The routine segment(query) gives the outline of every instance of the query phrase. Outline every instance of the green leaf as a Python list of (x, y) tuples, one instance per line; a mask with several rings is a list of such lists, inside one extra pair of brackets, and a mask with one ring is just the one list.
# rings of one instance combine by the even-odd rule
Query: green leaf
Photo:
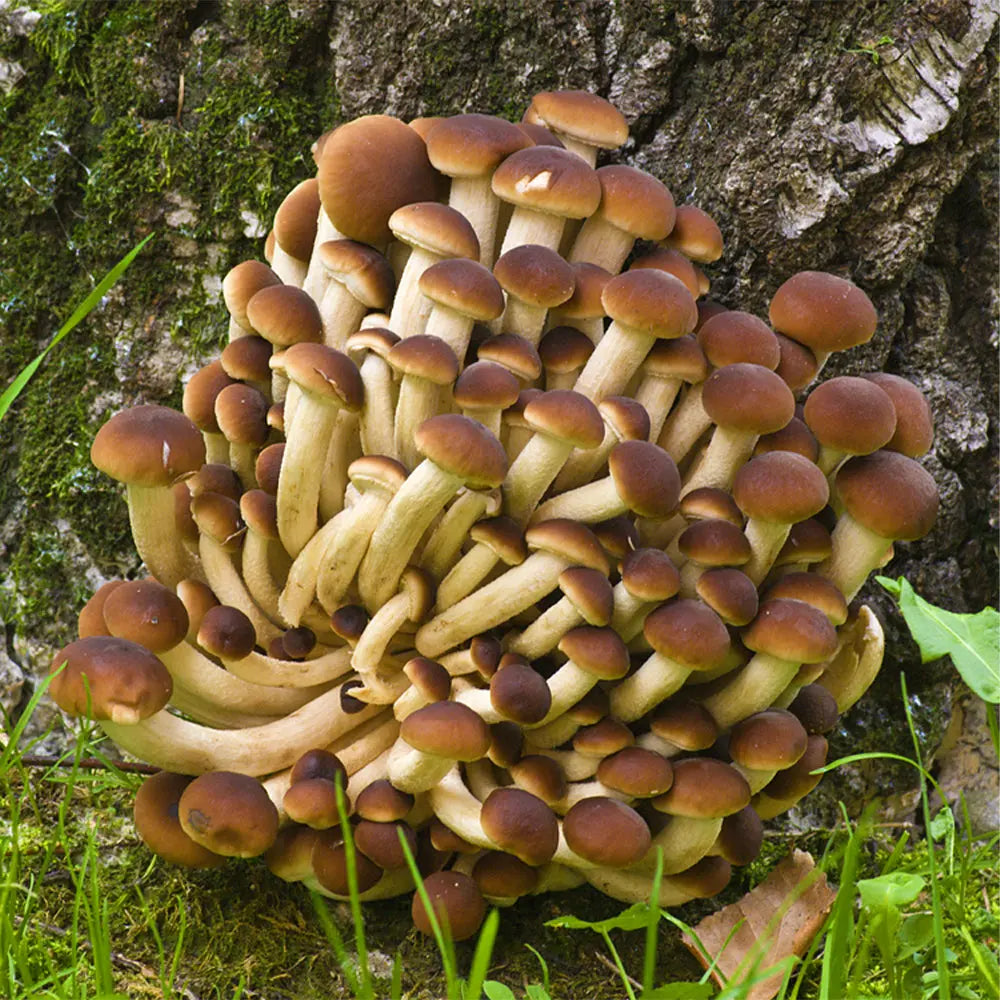
[(514, 993), (505, 985), (495, 981), (487, 981), (483, 983), (483, 991), (489, 1000), (516, 1000)]
[(857, 885), (863, 905), (871, 910), (897, 909), (915, 901), (924, 889), (926, 883), (924, 878), (918, 875), (904, 872), (895, 872), (870, 879), (858, 880)]
[(899, 950), (899, 958), (903, 959), (926, 948), (934, 940), (934, 923), (932, 914), (913, 914), (904, 920), (898, 932)]
[(91, 312), (155, 234), (150, 234), (135, 247), (109, 271), (76, 309), (45, 349), (22, 370), (0, 396), (0, 420), (2, 418), (30, 380), (49, 352), (66, 336)]
[(919, 596), (904, 577), (894, 580), (880, 576), (875, 579), (896, 598), (907, 625), (921, 652), (922, 661), (926, 662), (948, 655), (965, 682), (980, 698), (992, 704), (1000, 704), (1000, 612), (989, 606), (974, 614), (963, 614), (947, 611), (928, 602)]
[(645, 903), (637, 903), (625, 910), (617, 916), (596, 922), (589, 922), (571, 915), (560, 916), (546, 922), (546, 926), (551, 927), (569, 929), (587, 929), (600, 933), (616, 930), (634, 931), (645, 928), (649, 917), (649, 905)]
[(537, 984), (530, 984), (526, 986), (526, 994), (527, 1000), (552, 1000), (549, 993), (541, 986)]

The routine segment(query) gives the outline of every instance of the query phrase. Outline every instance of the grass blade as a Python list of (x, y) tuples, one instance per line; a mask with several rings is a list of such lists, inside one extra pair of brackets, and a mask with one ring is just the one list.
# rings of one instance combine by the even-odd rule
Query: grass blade
[(469, 976), (465, 990), (465, 995), (471, 1000), (477, 1000), (481, 995), (488, 971), (499, 927), (499, 911), (494, 907), (488, 915), (479, 934), (472, 961)]
[(51, 350), (55, 347), (96, 307), (107, 292), (117, 281), (155, 234), (151, 233), (136, 246), (108, 272), (75, 310), (68, 320), (64, 323), (48, 346), (20, 372), (0, 396), (0, 420), (20, 394)]

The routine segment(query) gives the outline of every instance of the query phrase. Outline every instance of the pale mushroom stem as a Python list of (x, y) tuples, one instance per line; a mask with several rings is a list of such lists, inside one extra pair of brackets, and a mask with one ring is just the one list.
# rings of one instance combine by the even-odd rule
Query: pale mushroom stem
[(459, 495), (447, 509), (428, 540), (421, 557), (420, 565), (436, 579), (442, 579), (455, 564), (470, 529), (486, 512), (491, 502), (491, 495), (482, 491), (467, 490)]
[(629, 254), (635, 241), (633, 236), (599, 216), (593, 216), (585, 220), (572, 246), (568, 259), (572, 263), (586, 262), (599, 266), (613, 274), (618, 274)]
[(158, 581), (171, 588), (181, 580), (190, 577), (200, 580), (205, 579), (199, 560), (185, 548), (175, 527), (175, 501), (171, 487), (145, 487), (129, 484), (126, 489), (131, 530), (138, 554), (150, 572)]
[(746, 665), (735, 673), (722, 688), (702, 700), (703, 707), (708, 710), (721, 731), (729, 729), (742, 719), (768, 708), (794, 678), (798, 672), (801, 664), (781, 659), (767, 653), (756, 653)]
[(519, 207), (515, 208), (506, 232), (498, 258), (518, 246), (533, 244), (544, 246), (554, 251), (558, 251), (566, 220), (562, 217)]
[(448, 205), (466, 218), (474, 230), (479, 241), (480, 251), (480, 263), (492, 270), (494, 262), (494, 250), (496, 243), (500, 202), (493, 193), (491, 184), (492, 175), (475, 177), (454, 177), (451, 182)]
[(359, 431), (363, 454), (384, 456), (398, 459), (394, 443), (393, 427), (395, 404), (392, 370), (383, 357), (369, 351), (360, 367), (360, 375), (365, 389), (363, 410), (361, 414)]
[(611, 691), (611, 709), (614, 716), (627, 723), (639, 718), (682, 687), (692, 670), (659, 653), (653, 653), (636, 672), (619, 682)]
[(655, 342), (655, 337), (626, 329), (616, 323), (612, 324), (596, 346), (575, 384), (574, 390), (592, 400), (598, 402), (610, 395), (620, 394), (641, 365)]
[(883, 557), (892, 545), (892, 541), (873, 534), (847, 513), (838, 520), (831, 537), (832, 547), (831, 556), (817, 567), (817, 572), (832, 581), (842, 592), (846, 601), (850, 602), (861, 588), (872, 570), (881, 565)]
[(442, 256), (415, 245), (407, 260), (399, 279), (390, 314), (389, 329), (402, 338), (422, 334), (432, 307), (432, 302), (424, 296), (419, 287), (420, 278), (424, 271), (439, 261)]

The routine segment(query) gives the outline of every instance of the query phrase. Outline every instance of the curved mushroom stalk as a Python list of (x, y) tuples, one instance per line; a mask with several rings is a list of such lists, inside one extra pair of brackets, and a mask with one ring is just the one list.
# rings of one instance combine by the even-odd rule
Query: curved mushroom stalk
[[(687, 870), (661, 879), (658, 903), (661, 907), (680, 906), (694, 899), (711, 897), (724, 889), (731, 876), (731, 865), (722, 857), (707, 857)], [(612, 898), (629, 903), (649, 902), (653, 888), (653, 875), (641, 872), (601, 869), (592, 869), (585, 872), (586, 880), (593, 886)]]

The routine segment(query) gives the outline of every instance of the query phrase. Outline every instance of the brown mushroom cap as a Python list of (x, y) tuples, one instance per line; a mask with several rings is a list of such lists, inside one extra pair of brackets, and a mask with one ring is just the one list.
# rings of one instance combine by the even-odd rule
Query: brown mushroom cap
[[(455, 380), (453, 396), (458, 407), (472, 411), (494, 409), (502, 410), (516, 403), (520, 389), (520, 385), (516, 377), (505, 367), (492, 361), (477, 361), (467, 366)], [(405, 343), (417, 338), (410, 338)]]
[[(183, 413), (203, 432), (218, 433), (219, 429), (215, 416), (214, 404), (216, 397), (221, 390), (232, 383), (233, 379), (224, 368), (220, 360), (216, 359), (198, 370), (188, 379), (184, 388), (182, 406)], [(261, 338), (243, 337), (228, 346), (245, 341), (251, 342)]]
[(728, 739), (729, 754), (735, 763), (752, 770), (780, 770), (791, 766), (803, 755), (807, 745), (807, 733), (798, 718), (787, 710), (772, 708), (752, 715), (735, 725)]
[(939, 501), (937, 488), (932, 477), (915, 461), (898, 452), (879, 451), (869, 455), (850, 459), (837, 471), (836, 488), (847, 510), (853, 518), (875, 534), (886, 539), (911, 541), (924, 537), (932, 528), (936, 518)]
[(416, 431), (415, 440), (418, 451), (444, 470), (463, 479), (473, 489), (491, 489), (501, 485), (507, 472), (507, 456), (496, 437), (478, 422), (457, 414), (442, 414), (424, 421)]
[(763, 599), (785, 598), (802, 601), (816, 608), (824, 613), (833, 625), (841, 625), (846, 621), (848, 612), (847, 604), (843, 595), (833, 582), (816, 573), (799, 572), (787, 574), (776, 581), (766, 592)]
[(799, 663), (821, 663), (835, 654), (837, 646), (837, 633), (822, 612), (801, 601), (778, 598), (763, 603), (755, 620), (743, 634), (743, 643), (751, 650), (772, 655), (778, 659)]
[(740, 566), (749, 561), (751, 554), (750, 544), (743, 532), (738, 526), (728, 521), (719, 519), (707, 519), (692, 522), (678, 537), (678, 545), (681, 553), (685, 558), (706, 566)]
[(607, 313), (614, 321), (625, 327), (659, 338), (667, 339), (680, 337), (693, 331), (697, 318), (697, 309), (693, 298), (682, 282), (671, 275), (657, 269), (640, 269), (622, 273), (608, 281), (602, 294), (602, 302)]
[(534, 96), (524, 116), (526, 123), (539, 124), (588, 145), (611, 149), (622, 145), (628, 138), (628, 124), (620, 111), (604, 98), (584, 90), (542, 91)]
[(597, 170), (602, 190), (602, 199), (597, 214), (616, 227), (638, 238), (652, 241), (664, 239), (673, 228), (675, 220), (675, 205), (671, 193), (661, 181), (646, 172), (624, 164), (615, 164), (602, 167)]
[[(220, 363), (226, 374), (235, 380), (265, 382), (269, 382), (271, 377), (270, 360), (274, 347), (263, 337), (252, 335), (239, 338), (227, 344), (220, 356)], [(212, 416), (214, 420), (214, 400)]]
[(319, 192), (324, 209), (336, 229), (348, 238), (373, 245), (386, 243), (391, 235), (388, 225), (389, 218), (400, 206), (434, 199), (436, 192), (436, 174), (428, 159), (425, 144), (417, 132), (395, 118), (382, 115), (373, 115), (360, 118), (340, 126), (327, 137), (319, 154), (318, 169)]
[(558, 821), (553, 810), (539, 798), (523, 789), (514, 787), (501, 787), (493, 790), (483, 804), (480, 815), (483, 831), (499, 848), (518, 857), (524, 862), (535, 866), (544, 864), (551, 860), (558, 846)]
[(772, 433), (785, 426), (795, 414), (795, 399), (786, 383), (775, 373), (760, 365), (738, 362), (718, 369), (703, 384), (702, 401), (705, 411), (714, 423), (731, 429), (758, 434)]
[[(541, 363), (538, 351), (531, 342), (522, 337), (512, 334), (500, 334), (483, 341), (477, 349), (477, 356), (479, 360), (495, 362), (503, 366), (524, 382), (534, 382), (541, 375)], [(535, 394), (541, 390), (529, 390)]]
[(825, 272), (803, 271), (792, 276), (780, 286), (770, 303), (770, 321), (776, 330), (806, 345), (815, 351), (828, 352), (843, 350), (867, 342), (873, 335), (877, 321), (877, 314), (868, 296), (850, 281)]
[(529, 550), (554, 552), (563, 555), (575, 564), (592, 568), (608, 574), (609, 568), (607, 558), (596, 537), (585, 525), (565, 519), (552, 519), (530, 526), (524, 534)]
[[(350, 891), (347, 856), (340, 829), (332, 828), (318, 833), (313, 843), (312, 856), (312, 870), (317, 880), (327, 891), (339, 896), (347, 896)], [(384, 870), (358, 851), (354, 853), (354, 866), (358, 892), (363, 892), (373, 887), (382, 877)]]
[(778, 332), (777, 337), (781, 353), (781, 358), (776, 371), (793, 392), (797, 393), (811, 383), (818, 373), (819, 365), (815, 354), (810, 348)]
[(548, 309), (564, 303), (573, 293), (575, 286), (575, 274), (573, 268), (559, 254), (545, 246), (533, 244), (526, 244), (510, 249), (499, 258), (493, 268), (494, 277), (503, 289), (517, 298), (537, 307)]
[(789, 535), (776, 560), (774, 565), (785, 565), (798, 562), (807, 563), (820, 562), (830, 556), (832, 545), (830, 532), (817, 518), (810, 518), (792, 526)]
[(299, 342), (319, 342), (322, 338), (322, 322), (317, 305), (308, 294), (300, 289), (289, 285), (276, 285), (262, 288), (247, 303), (247, 317), (253, 329), (275, 346), (286, 347)]
[(517, 898), (532, 892), (539, 883), (539, 871), (509, 853), (489, 851), (477, 860), (471, 875), (485, 897), (506, 899)]
[(441, 338), (420, 334), (401, 340), (390, 349), (386, 359), (393, 368), (402, 375), (407, 375), (426, 380), (436, 385), (449, 385), (456, 380), (459, 370), (459, 364), (450, 346)]
[(891, 399), (877, 384), (863, 378), (848, 376), (840, 376), (828, 380), (815, 388), (805, 400), (803, 419), (822, 445), (835, 451), (851, 454), (869, 454), (884, 446), (892, 439), (896, 426), (896, 411)]
[(479, 241), (472, 226), (464, 216), (454, 208), (432, 200), (406, 204), (397, 209), (388, 220), (388, 225), (397, 240), (448, 258), (468, 258), (478, 260), (480, 252)]
[(589, 449), (597, 447), (604, 438), (604, 425), (599, 410), (587, 397), (571, 390), (549, 390), (532, 399), (524, 408), (524, 418), (533, 429), (571, 443), (576, 448)]
[[(424, 877), (424, 886), (436, 920), (455, 941), (465, 940), (477, 932), (485, 915), (485, 901), (476, 883), (470, 876), (454, 871), (438, 871)], [(421, 933), (429, 935), (434, 933), (420, 893), (414, 893), (411, 912), (414, 924)]]
[(829, 499), (829, 485), (821, 470), (810, 460), (792, 452), (774, 451), (757, 456), (738, 470), (733, 482), (733, 498), (747, 517), (767, 522), (789, 524), (801, 521), (818, 514), (826, 505)]
[(503, 159), (515, 152), (534, 144), (516, 124), (491, 115), (472, 113), (437, 119), (426, 135), (427, 153), (431, 163), (439, 171), (449, 177), (479, 177), (492, 173)]
[(892, 402), (897, 414), (896, 428), (892, 438), (884, 447), (888, 450), (897, 451), (911, 458), (917, 458), (928, 452), (933, 443), (934, 433), (933, 417), (927, 399), (915, 385), (906, 379), (890, 373), (877, 372), (862, 375), (862, 378), (874, 383), (888, 395)]
[(214, 771), (199, 776), (186, 787), (179, 801), (179, 818), (181, 826), (190, 838), (222, 856), (253, 857), (260, 855), (272, 845), (277, 835), (279, 818), (277, 811), (260, 782), (253, 777), (228, 771)]
[(343, 284), (353, 296), (367, 308), (384, 310), (390, 306), (395, 286), (395, 279), (391, 266), (385, 257), (369, 246), (352, 240), (328, 240), (320, 245), (317, 252), (325, 270)]
[(516, 784), (550, 805), (565, 797), (568, 785), (564, 770), (558, 762), (550, 757), (538, 754), (529, 754), (522, 757), (509, 767), (510, 774)]
[(364, 819), (380, 822), (390, 822), (402, 820), (413, 807), (415, 800), (413, 795), (396, 789), (387, 779), (376, 779), (365, 787), (358, 795), (354, 804), (355, 812)]
[(400, 832), (407, 842), (410, 849), (410, 855), (415, 856), (418, 848), (416, 833), (407, 823), (399, 821), (393, 822), (378, 822), (362, 819), (354, 829), (354, 837), (357, 850), (381, 868), (387, 870), (403, 869), (407, 864), (407, 859), (400, 842)]
[(142, 405), (119, 412), (102, 426), (95, 437), (90, 454), (91, 460), (97, 468), (117, 481), (143, 487), (169, 486), (196, 471), (205, 462), (205, 445), (197, 427), (183, 414), (164, 406)]
[(647, 798), (663, 794), (670, 789), (673, 778), (673, 769), (670, 761), (657, 752), (639, 747), (629, 747), (601, 760), (596, 773), (597, 779), (606, 786), (631, 797)]
[(754, 449), (754, 455), (777, 451), (793, 452), (815, 463), (820, 456), (820, 445), (815, 436), (803, 420), (794, 416), (785, 427), (759, 438)]
[(91, 596), (79, 612), (77, 632), (79, 638), (106, 635), (110, 634), (104, 620), (103, 613), (104, 604), (114, 589), (124, 584), (123, 580), (110, 580), (100, 586), (96, 592)]
[(680, 476), (673, 458), (660, 446), (644, 440), (623, 440), (613, 447), (608, 459), (609, 472), (613, 479), (617, 492), (629, 509), (643, 517), (662, 518), (676, 510), (681, 488)]
[(480, 322), (487, 322), (500, 316), (504, 308), (504, 301), (501, 287), (490, 271), (476, 260), (457, 257), (440, 261), (427, 268), (421, 275), (418, 283), (421, 292), (436, 303)]
[(700, 704), (684, 698), (674, 698), (660, 704), (651, 715), (649, 720), (651, 732), (688, 752), (708, 749), (714, 744), (718, 736), (718, 728), (710, 713)]
[(657, 652), (695, 671), (713, 669), (721, 665), (730, 649), (730, 636), (724, 624), (717, 614), (699, 601), (676, 599), (655, 609), (646, 619), (644, 629), (645, 638)]
[[(60, 650), (54, 657), (50, 671), (54, 676), (49, 686), (49, 694), (61, 709), (71, 715), (86, 715), (97, 720), (109, 720), (121, 725), (135, 724), (163, 709), (171, 697), (173, 686), (171, 676), (159, 659), (148, 650), (134, 642), (110, 636), (93, 636), (79, 639)], [(54, 674), (64, 664), (62, 671)]]
[(819, 683), (812, 683), (802, 687), (789, 707), (790, 711), (799, 719), (808, 734), (812, 735), (830, 732), (837, 724), (840, 715), (835, 696)]
[(567, 843), (574, 852), (592, 863), (603, 867), (624, 868), (636, 863), (644, 857), (651, 844), (650, 831), (642, 817), (628, 805), (615, 799), (597, 796), (584, 799), (574, 804), (563, 818), (563, 832)]
[(291, 820), (318, 830), (328, 829), (339, 824), (340, 818), (335, 784), (324, 777), (313, 777), (297, 781), (289, 787), (282, 799), (282, 808)]
[(725, 311), (709, 318), (700, 328), (697, 335), (698, 342), (710, 364), (717, 368), (736, 363), (752, 363), (761, 365), (773, 371), (778, 367), (781, 355), (779, 343), (773, 331), (761, 320), (750, 313), (739, 311)]
[(657, 376), (663, 378), (676, 378), (691, 383), (703, 381), (709, 373), (709, 367), (704, 353), (695, 338), (689, 335), (667, 340), (658, 340), (647, 355), (642, 370), (644, 374)]
[(320, 207), (320, 201), (317, 178), (313, 177), (302, 181), (287, 194), (275, 214), (273, 230), (277, 244), (289, 255), (300, 261), (308, 261), (311, 255), (315, 238)]
[(436, 702), (418, 709), (406, 717), (400, 727), (400, 737), (412, 747), (424, 753), (456, 760), (469, 761), (477, 760), (485, 756), (490, 746), (490, 731), (487, 725), (475, 711), (458, 702)]
[(253, 624), (247, 616), (237, 608), (223, 605), (217, 605), (208, 610), (203, 617), (197, 636), (197, 643), (211, 654), (224, 659), (236, 660), (244, 658), (253, 650), (256, 643), (256, 636)]
[(742, 529), (743, 515), (729, 493), (717, 487), (700, 487), (685, 493), (679, 504), (679, 513), (689, 520), (716, 519), (728, 521)]
[(560, 317), (565, 319), (576, 320), (597, 318), (605, 315), (602, 297), (604, 289), (613, 276), (605, 269), (598, 265), (587, 262), (577, 262), (570, 265), (574, 270), (575, 284), (572, 296), (560, 305), (557, 310)]
[(751, 795), (749, 785), (741, 774), (733, 767), (721, 761), (710, 758), (693, 757), (675, 761), (673, 767), (674, 779), (670, 790), (653, 801), (654, 809), (670, 815), (701, 819), (719, 818), (739, 811), (749, 805)]
[(510, 518), (504, 515), (491, 518), (486, 518), (473, 525), (468, 534), (472, 541), (486, 545), (507, 565), (517, 565), (524, 561), (528, 554), (524, 531)]
[(709, 214), (702, 209), (692, 204), (677, 206), (674, 227), (665, 240), (667, 246), (678, 250), (693, 260), (705, 263), (710, 263), (721, 258), (723, 251), (723, 238), (719, 226)]
[(614, 630), (606, 627), (586, 626), (579, 626), (566, 633), (559, 642), (558, 649), (580, 668), (602, 680), (616, 680), (625, 676), (629, 668), (628, 652), (622, 640)]
[(680, 584), (679, 573), (667, 554), (659, 549), (643, 547), (629, 552), (622, 561), (621, 572), (622, 581), (631, 595), (646, 602), (658, 602), (665, 601), (677, 594)]
[(245, 329), (251, 329), (252, 325), (246, 314), (246, 306), (250, 299), (264, 287), (282, 284), (281, 279), (264, 263), (254, 260), (247, 260), (233, 267), (223, 280), (222, 287), (223, 296), (227, 310), (238, 325)]
[(133, 810), (133, 818), (137, 833), (149, 849), (171, 863), (194, 868), (215, 868), (225, 863), (224, 858), (192, 840), (181, 828), (178, 817), (178, 804), (183, 792), (193, 779), (189, 776), (165, 771), (161, 771), (146, 778), (136, 793)]
[(183, 603), (175, 593), (155, 580), (125, 581), (108, 595), (103, 607), (104, 621), (110, 634), (139, 644), (154, 653), (164, 652), (174, 647), (185, 638), (189, 627), (189, 619)]
[(739, 866), (748, 865), (758, 857), (763, 840), (763, 822), (751, 804), (743, 809), (724, 818), (716, 845), (722, 857), (731, 864)]
[(600, 571), (586, 567), (575, 566), (563, 571), (559, 577), (559, 586), (565, 596), (569, 598), (588, 624), (596, 626), (607, 626), (613, 613), (614, 601), (613, 589), (606, 575)]
[(724, 567), (717, 567), (705, 571), (698, 579), (695, 585), (696, 593), (701, 600), (719, 615), (726, 624), (740, 627), (749, 624), (758, 613), (758, 595), (756, 586), (750, 578), (739, 569)]
[[(698, 274), (695, 267), (690, 260), (678, 251), (662, 247), (658, 247), (651, 252), (640, 256), (630, 265), (630, 269), (654, 268), (672, 275), (681, 281), (695, 299), (701, 294)], [(719, 308), (724, 312), (724, 306)]]
[[(634, 744), (636, 738), (629, 727), (622, 722), (607, 715), (608, 707), (606, 701), (607, 695), (599, 688), (594, 688), (588, 697), (595, 700), (589, 704), (582, 699), (572, 711), (575, 718), (582, 726), (573, 737), (572, 744), (574, 751), (584, 756), (590, 757), (603, 758)], [(584, 712), (583, 707), (591, 707), (594, 711)], [(604, 717), (595, 719), (599, 712)], [(598, 704), (597, 700), (604, 700), (602, 704)]]
[(579, 157), (564, 149), (547, 145), (529, 147), (513, 154), (503, 161), (492, 176), (492, 191), (500, 198), (517, 206), (558, 216), (580, 219), (592, 215), (600, 203), (601, 187), (595, 171)]
[(539, 723), (547, 714), (551, 706), (551, 692), (543, 676), (526, 663), (513, 662), (503, 666), (494, 673), (490, 681), (490, 699), (493, 707), (504, 719), (523, 725)]

